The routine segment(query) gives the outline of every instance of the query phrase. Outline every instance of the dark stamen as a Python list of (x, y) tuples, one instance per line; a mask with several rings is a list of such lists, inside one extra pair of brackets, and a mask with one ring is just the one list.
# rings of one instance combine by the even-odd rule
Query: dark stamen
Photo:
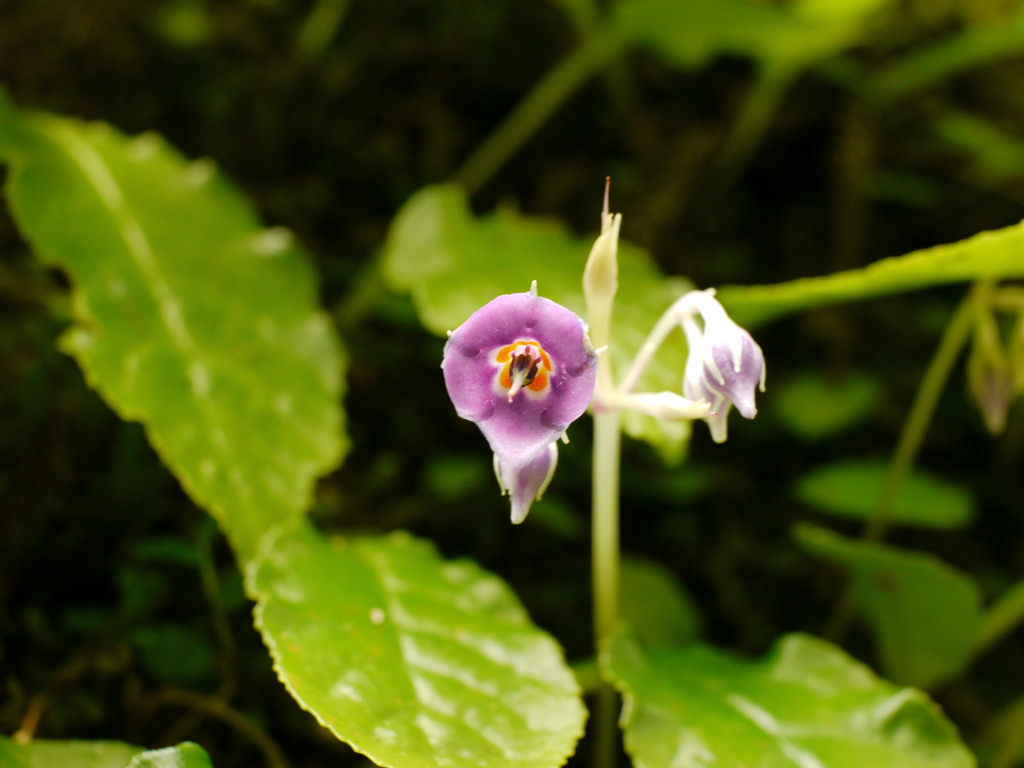
[(528, 386), (536, 377), (539, 371), (540, 357), (533, 357), (527, 350), (527, 353), (514, 355), (509, 364), (509, 375), (510, 379), (515, 380), (518, 375), (522, 375), (523, 386)]

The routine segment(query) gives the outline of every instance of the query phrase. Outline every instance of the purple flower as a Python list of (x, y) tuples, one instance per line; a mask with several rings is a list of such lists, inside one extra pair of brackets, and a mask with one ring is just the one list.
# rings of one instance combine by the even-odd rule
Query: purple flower
[(535, 282), (529, 292), (499, 296), (474, 313), (464, 324), (449, 334), (442, 363), (447, 390), (459, 416), (477, 423), (494, 452), (496, 474), (503, 491), (511, 495), (513, 524), (523, 521), (533, 500), (543, 493), (558, 461), (556, 440), (564, 434), (568, 426), (585, 411), (594, 393), (597, 357), (590, 344), (583, 321), (567, 308), (537, 295)]
[(683, 389), (684, 395), (691, 400), (703, 399), (710, 403), (712, 413), (705, 418), (709, 426), (713, 441), (720, 443), (726, 441), (728, 411), (733, 404), (744, 418), (756, 417), (755, 389), (764, 391), (765, 365), (762, 351), (747, 331), (732, 321), (710, 291), (688, 294), (703, 322), (703, 329), (698, 325), (694, 317), (688, 315), (682, 324), (690, 348), (684, 374)]

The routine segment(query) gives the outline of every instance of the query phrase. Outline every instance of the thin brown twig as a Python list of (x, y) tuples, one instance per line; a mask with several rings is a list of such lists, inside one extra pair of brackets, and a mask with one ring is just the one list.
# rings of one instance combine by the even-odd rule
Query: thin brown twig
[(48, 703), (48, 697), (42, 693), (36, 693), (29, 700), (24, 717), (18, 729), (11, 738), (16, 744), (27, 744), (32, 740), (39, 725), (43, 713)]

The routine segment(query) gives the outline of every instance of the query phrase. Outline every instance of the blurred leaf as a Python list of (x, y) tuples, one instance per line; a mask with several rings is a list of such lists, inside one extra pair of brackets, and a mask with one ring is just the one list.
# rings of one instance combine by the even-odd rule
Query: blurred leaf
[(444, 502), (451, 502), (464, 498), (478, 490), (486, 484), (494, 482), (493, 470), (485, 455), (445, 454), (436, 457), (428, 463), (424, 471), (422, 485), (430, 495)]
[[(119, 604), (118, 612), (121, 617), (128, 620), (146, 619), (158, 613), (182, 582), (174, 583), (167, 574), (157, 569), (132, 565), (121, 565), (116, 572), (116, 577), (119, 594)], [(199, 585), (196, 578), (192, 583)]]
[(304, 523), (272, 540), (248, 575), (257, 598), (256, 621), (274, 659), (279, 676), (294, 697), (336, 735), (379, 764), (397, 768), (434, 768), (439, 765), (470, 765), (482, 768), (560, 766), (581, 736), (585, 716), (576, 683), (556, 643), (533, 624), (506, 585), (471, 562), (441, 560), (429, 544), (400, 533), (381, 538), (326, 539)]
[(0, 736), (0, 764), (6, 768), (96, 768), (125, 768), (135, 755), (143, 751), (141, 748), (119, 742), (107, 741), (73, 741), (35, 740), (23, 745), (17, 744), (5, 736)]
[(852, 576), (855, 602), (870, 623), (876, 635), (884, 668), (889, 676), (903, 683), (929, 687), (950, 678), (963, 669), (970, 658), (978, 633), (981, 612), (979, 590), (970, 578), (930, 555), (903, 550), (869, 541), (851, 540), (815, 526), (799, 525), (795, 530), (796, 539), (808, 551), (846, 568)]
[(821, 639), (792, 634), (780, 640), (765, 659), (757, 661), (737, 659), (700, 644), (684, 648), (645, 650), (629, 635), (620, 632), (602, 652), (602, 670), (623, 694), (625, 700), (622, 718), (626, 748), (639, 768), (701, 768), (712, 765), (775, 768), (973, 768), (976, 762), (935, 704), (921, 691), (897, 687), (872, 675), (871, 671)]
[(589, 535), (589, 520), (579, 516), (557, 498), (550, 495), (544, 495), (544, 503), (530, 516), (533, 523), (552, 535), (563, 539), (580, 540)]
[(197, 567), (197, 558), (194, 545), (185, 539), (178, 537), (165, 536), (151, 538), (141, 542), (134, 547), (133, 556), (139, 560), (184, 566), (193, 569)]
[(170, 3), (161, 5), (154, 18), (154, 26), (158, 34), (169, 42), (184, 48), (199, 47), (210, 43), (215, 34), (215, 24), (210, 11), (203, 0), (174, 0)]
[(174, 747), (152, 750), (136, 755), (126, 768), (213, 768), (207, 753), (199, 745), (189, 742), (185, 742)]
[(593, 28), (598, 19), (598, 8), (596, 0), (548, 0), (554, 5), (559, 7), (570, 19), (577, 30), (585, 33)]
[[(886, 462), (869, 460), (850, 460), (824, 466), (804, 476), (797, 482), (796, 493), (804, 503), (820, 511), (844, 517), (867, 520), (873, 515), (885, 484), (888, 471)], [(964, 489), (917, 469), (905, 479), (899, 492), (889, 505), (887, 519), (891, 522), (943, 529), (954, 529), (966, 526), (973, 517), (974, 510), (971, 497)]]
[(927, 176), (878, 168), (873, 170), (870, 176), (870, 194), (875, 200), (922, 208), (931, 208), (937, 205), (940, 196), (936, 180)]
[(0, 156), (10, 164), (7, 192), (18, 227), (43, 261), (64, 268), (72, 278), (75, 324), (62, 338), (62, 347), (77, 359), (89, 381), (124, 420), (144, 422), (150, 441), (193, 498), (219, 518), (243, 561), (252, 555), (262, 534), (274, 523), (300, 515), (309, 504), (314, 479), (341, 458), (340, 349), (327, 317), (317, 309), (316, 289), (307, 256), (285, 229), (262, 229), (251, 207), (207, 159), (189, 163), (153, 133), (129, 140), (109, 126), (17, 110), (0, 99)]
[(614, 7), (614, 27), (628, 44), (645, 46), (683, 68), (698, 68), (720, 55), (746, 56), (757, 60), (763, 68), (778, 74), (792, 74), (814, 62), (841, 52), (862, 39), (865, 18), (886, 4), (890, 0), (802, 0), (787, 7), (744, 0), (621, 0)]
[(871, 86), (874, 96), (882, 101), (897, 99), (928, 87), (970, 68), (981, 66), (1024, 51), (1024, 8), (1020, 8), (1016, 15), (1003, 20), (968, 28), (933, 44), (914, 51), (876, 77)]
[(315, 0), (299, 31), (296, 44), (298, 54), (311, 62), (321, 58), (337, 35), (349, 10), (350, 0)]
[(774, 285), (746, 286), (726, 286), (718, 290), (718, 297), (737, 321), (744, 325), (752, 325), (811, 308), (888, 295), (950, 283), (986, 278), (1024, 277), (1024, 222), (998, 230), (983, 232), (956, 243), (920, 250), (898, 257), (883, 259), (860, 269), (844, 271), (821, 277), (804, 278)]
[(141, 748), (119, 742), (107, 741), (68, 741), (36, 740), (24, 745), (18, 744), (0, 735), (0, 766), (7, 768), (212, 768), (208, 755), (203, 749), (194, 743), (186, 742), (174, 747), (145, 751)]
[(669, 569), (655, 561), (633, 556), (624, 556), (621, 563), (621, 608), (623, 622), (629, 625), (636, 637), (646, 645), (682, 645), (697, 638), (701, 632), (701, 618), (696, 605)]
[(791, 377), (776, 385), (773, 391), (773, 410), (784, 426), (795, 434), (807, 440), (819, 440), (839, 433), (869, 416), (881, 393), (881, 388), (876, 377), (860, 374), (849, 375), (837, 380), (832, 380), (818, 372), (808, 372)]
[(167, 623), (138, 627), (130, 633), (130, 640), (139, 652), (145, 666), (159, 682), (171, 682), (189, 685), (198, 683), (209, 677), (214, 669), (214, 654), (210, 641), (204, 633), (194, 628)]
[[(585, 318), (581, 275), (593, 241), (575, 237), (554, 221), (525, 217), (505, 207), (486, 217), (473, 217), (461, 188), (450, 185), (429, 187), (415, 194), (395, 217), (384, 252), (383, 271), (394, 289), (411, 293), (424, 326), (440, 335), (459, 326), (474, 312), (497, 295), (526, 291), (535, 279), (541, 295), (563, 304)], [(645, 252), (624, 242), (619, 244), (619, 290), (615, 307), (614, 335), (610, 353), (612, 364), (622, 375), (659, 316), (688, 288), (681, 280), (662, 277)], [(690, 431), (690, 422), (662, 422), (632, 411), (624, 413), (625, 430), (634, 437), (652, 442), (668, 459), (678, 457)], [(681, 391), (685, 346), (681, 334), (664, 346), (641, 382), (639, 391)]]
[(965, 173), (980, 184), (993, 185), (1024, 176), (1024, 142), (1018, 136), (1005, 132), (986, 120), (964, 113), (951, 112), (941, 116), (932, 123), (936, 131), (941, 137), (971, 156), (974, 161)]

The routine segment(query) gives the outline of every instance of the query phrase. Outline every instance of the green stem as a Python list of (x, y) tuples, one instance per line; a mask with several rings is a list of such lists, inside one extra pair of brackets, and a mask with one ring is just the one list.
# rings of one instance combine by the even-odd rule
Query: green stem
[(620, 47), (609, 35), (596, 32), (589, 40), (574, 50), (540, 80), (507, 118), (471, 156), (456, 173), (454, 179), (471, 192), (479, 189), (544, 122), (588, 79), (618, 53)]
[(970, 336), (974, 312), (974, 301), (975, 289), (972, 289), (956, 309), (946, 328), (919, 386), (890, 462), (885, 484), (879, 499), (868, 522), (864, 537), (870, 540), (880, 540), (888, 527), (892, 504), (902, 487), (917, 458), (922, 443), (933, 417), (938, 400), (946, 385), (953, 367)]
[[(880, 541), (889, 525), (892, 505), (914, 464), (941, 394), (947, 382), (953, 366), (970, 335), (974, 311), (973, 288), (954, 312), (921, 381), (890, 461), (886, 478), (882, 491), (864, 530), (863, 538), (872, 541)], [(848, 584), (836, 604), (822, 634), (828, 639), (837, 643), (850, 623), (855, 608), (853, 588)]]
[(977, 656), (983, 653), (1024, 621), (1024, 580), (1017, 583), (988, 609), (982, 617), (973, 654)]
[(300, 56), (309, 61), (319, 60), (327, 50), (338, 31), (349, 8), (350, 0), (318, 0), (300, 28), (298, 36), (297, 47)]
[(989, 759), (985, 762), (989, 768), (1014, 768), (1020, 765), (1021, 756), (1024, 751), (1024, 695), (1013, 701), (995, 720), (988, 728), (981, 742)]
[(715, 184), (722, 189), (729, 187), (743, 169), (767, 128), (792, 80), (791, 74), (787, 71), (762, 71), (746, 96), (721, 154)]
[[(593, 498), (592, 565), (595, 645), (599, 653), (603, 643), (610, 637), (619, 620), (620, 578), (619, 510), (620, 451), (621, 443), (621, 412), (617, 410), (598, 412), (594, 416), (595, 427), (592, 488)], [(605, 684), (599, 689), (595, 717), (595, 768), (610, 768), (614, 765), (617, 753), (617, 694), (610, 685)]]
[(213, 542), (218, 530), (216, 524), (209, 518), (205, 518), (199, 528), (195, 543), (198, 568), (202, 587), (210, 614), (212, 626), (219, 648), (223, 679), (217, 693), (219, 697), (226, 701), (233, 697), (237, 683), (237, 670), (236, 647), (222, 600), (213, 553)]

